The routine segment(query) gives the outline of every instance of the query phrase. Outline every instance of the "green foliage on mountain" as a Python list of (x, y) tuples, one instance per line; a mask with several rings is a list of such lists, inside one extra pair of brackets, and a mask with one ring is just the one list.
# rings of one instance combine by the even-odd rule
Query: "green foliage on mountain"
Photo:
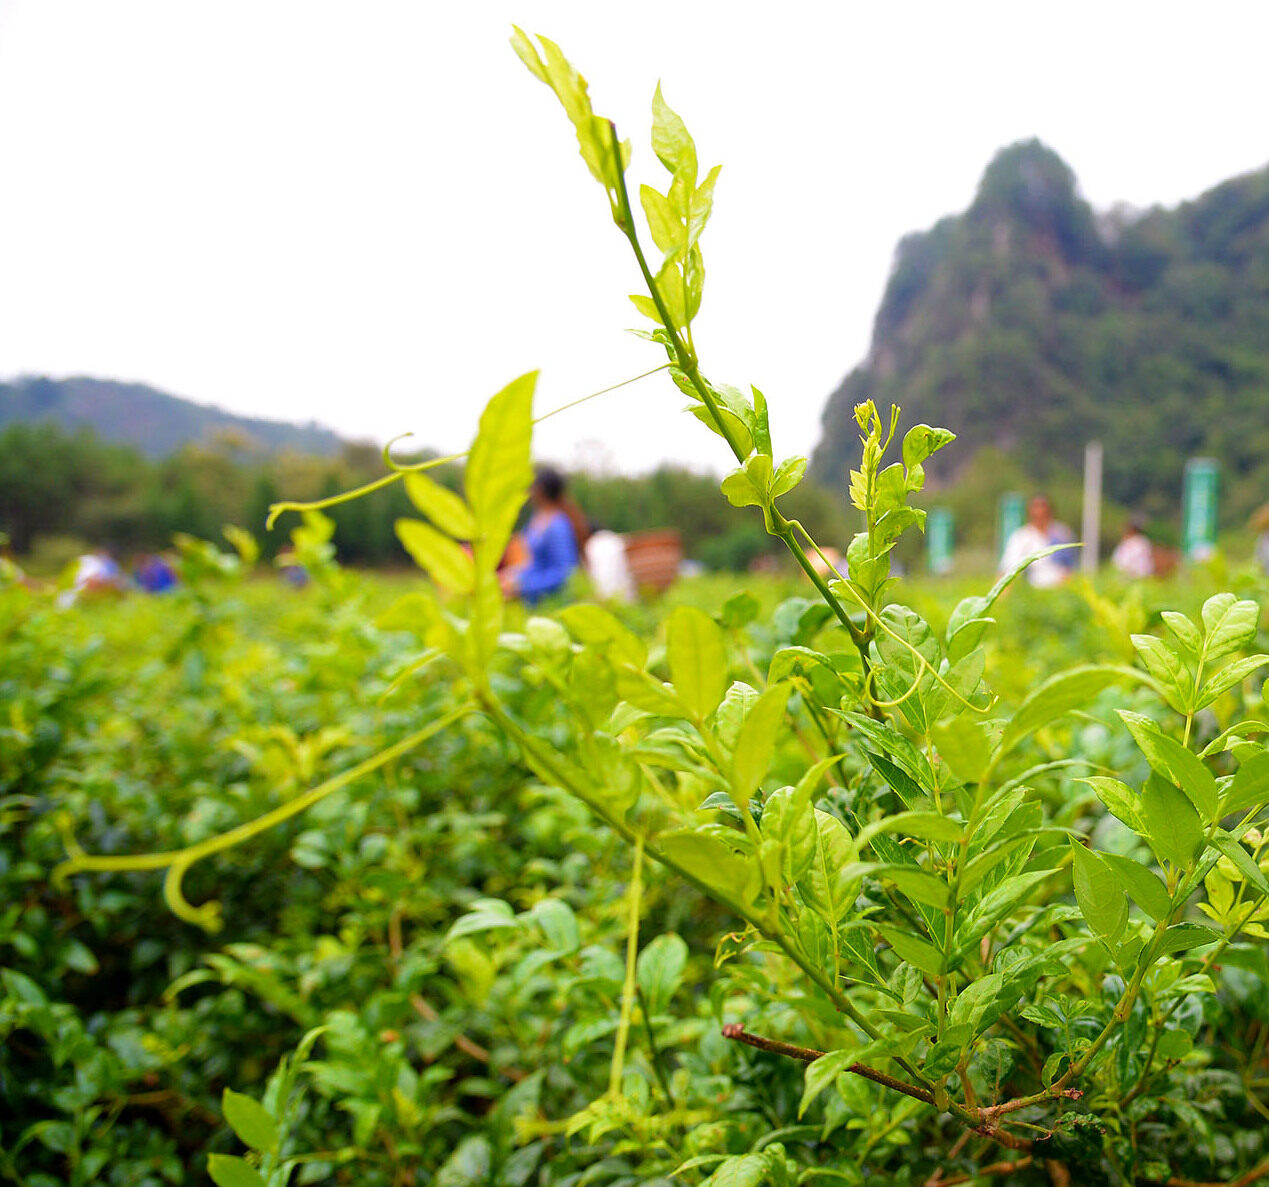
[(851, 409), (864, 398), (902, 404), (907, 417), (958, 427), (958, 447), (933, 461), (930, 477), (945, 485), (986, 446), (1002, 450), (1038, 485), (1061, 484), (1078, 467), (1085, 442), (1100, 438), (1106, 446), (1106, 493), (1115, 501), (1164, 519), (1176, 516), (1185, 459), (1201, 453), (1222, 462), (1225, 519), (1237, 521), (1265, 499), (1258, 472), (1269, 446), (1269, 169), (1232, 179), (1177, 209), (1098, 216), (1078, 194), (1074, 173), (1056, 154), (1034, 139), (1006, 148), (989, 164), (970, 209), (900, 241), (867, 358), (829, 398), (811, 473), (822, 482), (844, 488), (857, 433)]
[(166, 394), (148, 386), (84, 377), (56, 380), (43, 377), (26, 377), (0, 385), (0, 428), (15, 422), (52, 422), (66, 429), (90, 428), (105, 441), (134, 446), (148, 457), (160, 459), (188, 445), (232, 433), (254, 447), (269, 452), (284, 450), (327, 456), (338, 454), (344, 443), (337, 433), (314, 424), (302, 425), (242, 416)]

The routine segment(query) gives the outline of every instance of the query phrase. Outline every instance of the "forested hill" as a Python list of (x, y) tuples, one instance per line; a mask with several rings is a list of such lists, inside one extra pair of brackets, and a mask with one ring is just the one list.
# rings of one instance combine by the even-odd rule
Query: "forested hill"
[(303, 425), (240, 416), (173, 396), (143, 385), (81, 377), (64, 379), (24, 378), (0, 385), (0, 429), (10, 423), (50, 421), (71, 430), (84, 426), (92, 428), (102, 440), (132, 445), (151, 458), (167, 456), (189, 443), (206, 442), (218, 435), (230, 433), (269, 453), (286, 449), (300, 453), (327, 456), (337, 454), (345, 443), (336, 433), (313, 424)]
[(1120, 503), (1162, 515), (1177, 504), (1184, 460), (1199, 453), (1222, 460), (1226, 518), (1235, 519), (1266, 499), (1264, 460), (1269, 457), (1269, 169), (1232, 179), (1174, 210), (1098, 215), (1079, 197), (1074, 172), (1052, 151), (1033, 139), (1005, 149), (989, 164), (970, 209), (901, 240), (875, 326), (869, 358), (829, 397), (811, 474), (841, 489), (858, 448), (852, 406), (865, 397), (903, 405), (905, 425), (922, 421), (954, 429), (960, 440), (933, 460), (932, 479), (945, 482), (987, 445), (1006, 451), (1039, 485), (1079, 466), (1085, 441), (1098, 437), (1105, 443), (1107, 492)]

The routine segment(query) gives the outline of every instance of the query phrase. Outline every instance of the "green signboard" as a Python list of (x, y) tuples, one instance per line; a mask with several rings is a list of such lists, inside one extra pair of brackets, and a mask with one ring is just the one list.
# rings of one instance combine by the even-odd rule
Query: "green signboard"
[(1212, 458), (1192, 458), (1185, 466), (1183, 488), (1183, 517), (1182, 544), (1185, 557), (1191, 560), (1204, 560), (1215, 551), (1217, 537), (1217, 518), (1219, 483), (1219, 463)]
[(952, 511), (945, 507), (934, 507), (928, 512), (925, 531), (927, 544), (927, 562), (930, 573), (941, 576), (951, 571), (953, 564), (954, 534), (954, 519)]
[(999, 507), (997, 545), (998, 562), (1003, 556), (1006, 545), (1011, 535), (1024, 524), (1026, 517), (1025, 499), (1021, 493), (1011, 492), (1001, 496)]

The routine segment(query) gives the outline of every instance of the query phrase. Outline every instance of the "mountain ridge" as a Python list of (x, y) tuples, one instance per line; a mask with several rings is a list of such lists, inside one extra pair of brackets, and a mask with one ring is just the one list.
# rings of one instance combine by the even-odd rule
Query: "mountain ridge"
[(104, 441), (133, 445), (149, 458), (162, 458), (188, 445), (226, 434), (240, 436), (245, 446), (270, 453), (286, 450), (331, 457), (349, 443), (333, 431), (312, 422), (306, 425), (238, 414), (176, 396), (146, 384), (77, 376), (57, 379), (41, 376), (25, 376), (0, 384), (0, 430), (11, 423), (51, 421), (68, 430), (89, 427)]
[(929, 466), (932, 487), (952, 483), (985, 450), (998, 450), (1022, 462), (1038, 487), (1077, 469), (1085, 442), (1099, 438), (1106, 446), (1106, 483), (1109, 497), (1150, 514), (1168, 514), (1178, 500), (1184, 461), (1199, 452), (1220, 458), (1224, 470), (1226, 519), (1242, 515), (1265, 499), (1260, 460), (1269, 455), (1269, 167), (1235, 177), (1174, 208), (1098, 213), (1080, 196), (1074, 170), (1037, 139), (1005, 147), (987, 166), (971, 206), (899, 241), (867, 355), (828, 398), (823, 415), (823, 435), (812, 456), (811, 475), (828, 486), (843, 487), (857, 449), (852, 408), (865, 397), (903, 406), (905, 424), (926, 421), (953, 429), (960, 439)]

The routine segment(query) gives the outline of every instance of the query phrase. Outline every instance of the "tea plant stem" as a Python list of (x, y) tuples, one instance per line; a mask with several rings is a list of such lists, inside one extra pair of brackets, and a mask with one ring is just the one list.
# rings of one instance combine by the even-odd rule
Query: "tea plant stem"
[(636, 834), (630, 885), (625, 979), (621, 1009), (611, 1065), (609, 1093), (615, 1100), (621, 1097), (625, 1054), (633, 1012), (634, 1001), (637, 991), (637, 967), (639, 919), (641, 909), (644, 842), (643, 834)]
[[(708, 410), (716, 427), (738, 462), (743, 463), (747, 456), (731, 427), (723, 417), (713, 392), (701, 375), (695, 353), (684, 340), (669, 312), (639, 241), (622, 165), (622, 153), (615, 125), (609, 121), (610, 151), (614, 165), (618, 200), (617, 224), (630, 245), (646, 287), (655, 305), (679, 368), (691, 384)], [(769, 533), (782, 539), (824, 600), (848, 631), (858, 647), (863, 637), (841, 604), (812, 564), (805, 550), (795, 537), (792, 524), (773, 507), (766, 508)], [(866, 640), (863, 655), (867, 667)]]
[(185, 899), (181, 887), (183, 876), (193, 864), (211, 855), (236, 846), (305, 811), (326, 797), (409, 752), (470, 712), (470, 706), (465, 704), (407, 737), (280, 806), (244, 824), (191, 846), (180, 849), (122, 856), (85, 855), (69, 832), (64, 839), (70, 856), (53, 870), (53, 882), (77, 872), (113, 872), (167, 869), (163, 893), (169, 906), (178, 917), (212, 931), (219, 927), (219, 903), (211, 901), (196, 908)]
[(650, 1059), (660, 1087), (669, 1108), (674, 1109), (678, 1107), (673, 1095), (647, 1007), (645, 996), (641, 988), (636, 987), (636, 995), (640, 1008), (640, 1013), (649, 1047)]
[[(1137, 1082), (1120, 1103), (1121, 1107), (1129, 1103), (1144, 1091), (1150, 1078), (1152, 1063), (1163, 1028), (1182, 1003), (1183, 999), (1177, 998), (1163, 1014), (1154, 1030), (1146, 1056), (1142, 1072)], [(1201, 975), (1208, 971), (1242, 928), (1258, 910), (1264, 895), (1256, 896), (1239, 922), (1203, 957), (1196, 975)]]

